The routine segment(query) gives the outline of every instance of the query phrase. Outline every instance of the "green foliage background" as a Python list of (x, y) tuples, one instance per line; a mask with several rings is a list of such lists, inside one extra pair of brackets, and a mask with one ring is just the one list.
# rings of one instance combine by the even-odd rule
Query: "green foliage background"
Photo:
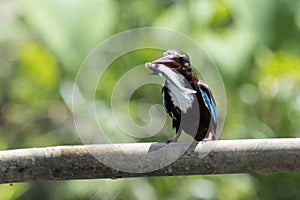
[[(78, 68), (91, 49), (109, 36), (133, 28), (151, 26), (170, 28), (184, 33), (193, 38), (205, 48), (217, 65), (224, 79), (227, 95), (227, 116), (221, 139), (264, 138), (299, 137), (300, 122), (300, 2), (291, 0), (255, 0), (251, 1), (229, 0), (196, 0), (182, 1), (171, 0), (165, 1), (90, 0), (0, 0), (0, 150), (30, 147), (42, 147), (58, 145), (82, 144), (75, 131), (72, 115), (61, 97), (62, 83), (74, 80)], [(127, 179), (123, 180), (96, 180), (26, 183), (7, 185), (0, 185), (0, 199), (113, 199), (300, 199), (300, 173), (274, 173), (272, 174), (251, 174)], [(117, 67), (112, 67), (105, 78), (108, 84), (103, 94), (103, 101), (105, 106), (117, 77), (125, 73)], [(137, 99), (147, 99), (152, 102), (160, 103), (160, 89), (156, 87), (144, 87), (137, 95)], [(127, 62), (141, 64), (148, 52), (135, 56)], [(133, 109), (138, 102), (132, 101)], [(121, 65), (117, 60), (114, 66)]]

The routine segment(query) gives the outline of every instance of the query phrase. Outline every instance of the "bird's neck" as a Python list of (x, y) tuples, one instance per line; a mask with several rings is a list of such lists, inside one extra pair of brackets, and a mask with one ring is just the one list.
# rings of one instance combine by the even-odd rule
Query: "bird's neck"
[(198, 84), (197, 84), (199, 80), (197, 77), (195, 72), (191, 69), (187, 70), (178, 70), (179, 73), (185, 78), (188, 83), (189, 81), (189, 83), (194, 90), (197, 90), (198, 88)]

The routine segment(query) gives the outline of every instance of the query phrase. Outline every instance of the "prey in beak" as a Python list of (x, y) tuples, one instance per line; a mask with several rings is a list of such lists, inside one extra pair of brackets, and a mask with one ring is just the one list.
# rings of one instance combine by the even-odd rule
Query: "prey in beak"
[(151, 75), (159, 75), (166, 78), (166, 81), (173, 85), (180, 92), (184, 94), (192, 93), (196, 93), (196, 91), (192, 89), (186, 87), (185, 80), (184, 76), (183, 76), (171, 68), (163, 64), (159, 64), (154, 62), (147, 62), (145, 65), (145, 67), (152, 71)]

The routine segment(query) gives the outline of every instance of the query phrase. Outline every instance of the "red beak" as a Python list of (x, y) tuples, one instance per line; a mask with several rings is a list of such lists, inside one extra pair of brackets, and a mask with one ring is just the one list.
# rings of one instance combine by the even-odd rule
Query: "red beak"
[(173, 68), (178, 68), (181, 66), (171, 58), (169, 56), (165, 56), (163, 57), (153, 61), (152, 63), (155, 64), (162, 64), (168, 67)]

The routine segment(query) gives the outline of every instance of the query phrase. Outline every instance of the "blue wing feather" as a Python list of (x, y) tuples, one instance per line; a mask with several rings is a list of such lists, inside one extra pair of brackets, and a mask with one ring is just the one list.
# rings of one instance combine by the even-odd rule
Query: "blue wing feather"
[(214, 123), (215, 124), (219, 123), (218, 122), (217, 115), (216, 106), (210, 95), (207, 90), (200, 89), (202, 96), (207, 107), (208, 108), (210, 113), (211, 113)]

